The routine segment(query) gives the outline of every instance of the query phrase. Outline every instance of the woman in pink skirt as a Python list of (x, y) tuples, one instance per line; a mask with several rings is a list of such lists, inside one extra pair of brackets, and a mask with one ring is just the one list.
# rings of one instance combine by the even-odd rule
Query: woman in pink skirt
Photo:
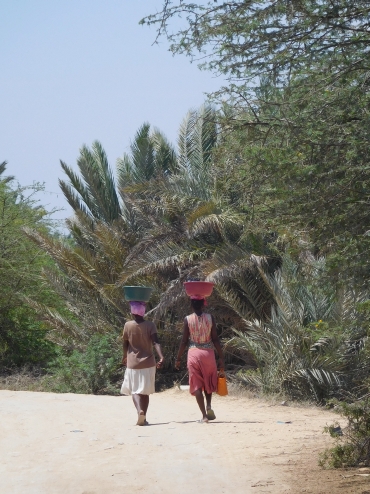
[[(219, 365), (222, 370), (224, 366), (223, 354), (218, 336), (214, 319), (212, 315), (203, 312), (205, 302), (204, 298), (195, 298), (191, 297), (191, 302), (194, 313), (184, 318), (183, 335), (175, 366), (179, 370), (181, 362), (180, 359), (187, 346), (189, 347), (187, 364), (189, 373), (190, 393), (195, 396), (202, 415), (200, 422), (205, 423), (216, 418), (211, 404), (213, 392), (217, 391), (217, 368), (214, 350), (214, 346), (219, 356)], [(206, 401), (206, 407), (205, 405), (204, 396)]]

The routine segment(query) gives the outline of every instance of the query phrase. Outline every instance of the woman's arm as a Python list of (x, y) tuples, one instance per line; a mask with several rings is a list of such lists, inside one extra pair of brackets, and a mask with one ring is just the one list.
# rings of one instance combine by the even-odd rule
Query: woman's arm
[(157, 368), (160, 369), (163, 365), (164, 360), (164, 356), (163, 356), (159, 340), (158, 335), (157, 333), (153, 333), (152, 335), (151, 333), (151, 339), (157, 353), (160, 359), (158, 363), (157, 364)]
[(126, 366), (127, 364), (127, 353), (129, 344), (128, 340), (123, 340), (123, 352), (122, 365)]
[(188, 325), (187, 318), (184, 319), (183, 329), (183, 333), (182, 338), (178, 352), (177, 358), (175, 364), (175, 368), (179, 370), (181, 363), (181, 357), (187, 347), (189, 339), (190, 334)]
[(212, 321), (211, 338), (214, 345), (218, 354), (219, 360), (219, 367), (223, 370), (225, 365), (224, 362), (224, 358), (223, 353), (219, 339), (217, 334), (217, 330), (215, 320), (213, 316), (212, 317)]

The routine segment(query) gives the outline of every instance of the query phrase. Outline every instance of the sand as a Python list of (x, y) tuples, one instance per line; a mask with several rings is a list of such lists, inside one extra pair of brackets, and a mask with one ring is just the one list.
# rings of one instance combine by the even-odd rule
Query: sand
[(319, 454), (332, 440), (321, 432), (324, 427), (338, 418), (333, 413), (318, 408), (272, 405), (265, 401), (234, 397), (215, 397), (213, 406), (218, 419), (208, 424), (200, 424), (195, 421), (200, 418), (195, 400), (185, 391), (175, 389), (152, 395), (148, 416), (150, 425), (145, 427), (135, 426), (136, 414), (130, 397), (122, 397), (6, 391), (0, 391), (1, 436), (0, 441), (0, 494), (113, 494), (117, 493), (208, 494), (315, 493), (370, 494), (370, 477), (359, 476), (360, 470), (324, 471), (316, 463)]

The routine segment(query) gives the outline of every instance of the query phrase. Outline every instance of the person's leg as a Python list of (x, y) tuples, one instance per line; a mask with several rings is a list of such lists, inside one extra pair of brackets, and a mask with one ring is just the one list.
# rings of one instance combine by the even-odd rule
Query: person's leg
[(205, 386), (204, 393), (206, 398), (206, 402), (207, 418), (210, 420), (215, 420), (216, 417), (212, 408), (212, 393), (217, 390), (217, 367), (214, 353), (213, 349), (208, 351), (203, 351), (202, 358), (202, 373), (204, 377)]
[(211, 404), (212, 398), (212, 393), (207, 393), (205, 390), (206, 404), (206, 411), (208, 420), (215, 420), (216, 418), (214, 411), (213, 412)]
[(140, 405), (140, 395), (136, 394), (132, 394), (132, 399), (134, 403), (135, 407), (137, 409), (138, 415), (141, 409)]
[(137, 425), (145, 425), (146, 419), (146, 414), (148, 409), (149, 403), (149, 395), (139, 394), (133, 394), (132, 397), (134, 403), (137, 410), (138, 416), (138, 420)]
[[(152, 368), (144, 369), (140, 369), (136, 370), (135, 377), (136, 379), (135, 384), (135, 388), (138, 392), (132, 394), (132, 398), (138, 413), (138, 418), (137, 425), (147, 425), (146, 416), (149, 404), (149, 394), (154, 393), (155, 389), (155, 372), (156, 368), (154, 365)], [(139, 392), (144, 390), (145, 394)]]
[(207, 409), (210, 409), (211, 408), (212, 394), (213, 393), (207, 393), (205, 390), (204, 392), (206, 399)]
[(145, 416), (147, 413), (148, 408), (149, 404), (149, 395), (139, 394), (138, 397), (139, 395), (140, 411), (141, 409), (144, 413)]
[(193, 394), (196, 398), (197, 402), (203, 417), (202, 419), (204, 422), (208, 422), (205, 406), (203, 393), (201, 389), (197, 389)]

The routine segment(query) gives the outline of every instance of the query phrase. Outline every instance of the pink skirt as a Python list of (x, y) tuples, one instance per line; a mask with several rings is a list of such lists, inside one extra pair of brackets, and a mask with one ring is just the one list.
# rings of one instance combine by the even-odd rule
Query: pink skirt
[(190, 394), (194, 394), (196, 390), (200, 389), (204, 390), (209, 394), (217, 391), (217, 368), (214, 351), (213, 349), (190, 348), (188, 352), (188, 361), (187, 361), (189, 373)]

